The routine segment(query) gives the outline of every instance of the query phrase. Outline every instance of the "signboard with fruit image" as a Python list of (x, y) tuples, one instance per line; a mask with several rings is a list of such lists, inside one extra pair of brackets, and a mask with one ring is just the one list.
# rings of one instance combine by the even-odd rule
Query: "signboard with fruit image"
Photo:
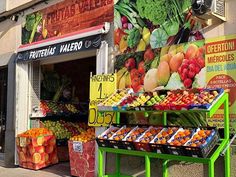
[(118, 89), (129, 88), (133, 88), (134, 92), (145, 91), (152, 91), (155, 89), (176, 89), (193, 88), (205, 87), (205, 79), (206, 73), (204, 55), (205, 51), (204, 46), (204, 40), (203, 40), (192, 43), (188, 43), (170, 46), (165, 47), (160, 49), (155, 49), (147, 48), (144, 52), (130, 53), (117, 56), (115, 66), (116, 71), (117, 69), (117, 85)]
[(115, 0), (114, 21), (114, 40), (116, 49), (120, 53), (126, 53), (144, 51), (149, 48), (154, 49), (172, 45), (184, 43), (186, 42), (200, 40), (204, 38), (200, 30), (202, 29), (203, 25), (196, 21), (192, 15), (191, 8), (192, 0)]
[(81, 30), (95, 26), (101, 25), (105, 22), (113, 22), (114, 7), (113, 0), (69, 0), (65, 0), (61, 2), (49, 7), (28, 15), (26, 17), (25, 23), (22, 28), (22, 44), (26, 44), (54, 37), (63, 35)]
[[(236, 97), (236, 35), (231, 35), (229, 36), (224, 36), (216, 38), (206, 40), (206, 58), (205, 56), (207, 66), (206, 70), (207, 74), (206, 78), (207, 80), (207, 87), (213, 88), (217, 87), (224, 88), (226, 92), (229, 92), (230, 119), (231, 125), (231, 132), (236, 132), (236, 101), (235, 103)], [(216, 126), (223, 127), (223, 108), (217, 112), (213, 117), (213, 119), (209, 119), (209, 124)]]

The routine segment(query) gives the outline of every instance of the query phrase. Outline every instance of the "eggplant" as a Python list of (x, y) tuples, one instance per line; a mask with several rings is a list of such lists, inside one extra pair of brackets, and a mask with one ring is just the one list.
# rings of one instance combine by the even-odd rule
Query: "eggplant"
[(190, 27), (182, 27), (178, 33), (177, 34), (174, 41), (174, 44), (178, 44), (188, 42), (188, 41), (191, 31), (189, 28)]

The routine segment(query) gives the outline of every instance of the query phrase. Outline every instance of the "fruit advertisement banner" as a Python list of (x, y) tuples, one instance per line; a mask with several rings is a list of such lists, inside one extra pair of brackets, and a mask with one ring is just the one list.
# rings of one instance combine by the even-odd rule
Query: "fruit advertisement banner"
[[(210, 39), (206, 39), (206, 54), (205, 58), (207, 67), (206, 69), (207, 75), (206, 74), (207, 83), (207, 87), (213, 88), (215, 87), (224, 88), (227, 93), (228, 91), (230, 96), (229, 100), (230, 112), (231, 132), (236, 132), (236, 101), (235, 103), (236, 97), (236, 41), (236, 35), (231, 35), (229, 36), (224, 36), (216, 38)], [(217, 112), (213, 117), (213, 119), (209, 119), (209, 123), (214, 126), (223, 127), (224, 123), (223, 118), (223, 108)]]
[(149, 48), (153, 49), (160, 48), (171, 45), (184, 43), (186, 42), (199, 40), (203, 39), (203, 34), (202, 36), (201, 30), (204, 26), (200, 23), (192, 16), (191, 7), (192, 0), (116, 0), (114, 8), (114, 38), (115, 46), (119, 54), (120, 53), (126, 53), (144, 51)]
[(147, 49), (143, 52), (130, 53), (116, 56), (115, 68), (117, 71), (117, 85), (118, 89), (130, 87), (136, 92), (143, 91), (152, 91), (156, 89), (183, 89), (205, 87), (206, 83), (206, 75), (205, 62), (204, 58), (205, 52), (204, 46), (205, 44), (203, 40), (192, 43), (186, 43), (177, 45), (167, 46), (163, 48), (159, 49)]
[(65, 0), (61, 2), (49, 7), (28, 15), (26, 16), (25, 23), (22, 28), (22, 44), (26, 44), (47, 39), (52, 37), (59, 36), (74, 32), (91, 27), (100, 25), (106, 22), (112, 22), (114, 18), (114, 7), (113, 0)]
[(94, 75), (90, 77), (90, 95), (89, 114), (89, 120), (88, 122), (89, 126), (106, 126), (112, 124), (110, 123), (115, 123), (115, 119), (116, 115), (114, 112), (106, 112), (102, 114), (99, 113), (97, 109), (97, 105), (102, 101), (104, 100), (110, 95), (116, 91), (117, 87), (116, 88), (117, 80), (117, 75), (115, 74), (103, 74), (101, 75)]

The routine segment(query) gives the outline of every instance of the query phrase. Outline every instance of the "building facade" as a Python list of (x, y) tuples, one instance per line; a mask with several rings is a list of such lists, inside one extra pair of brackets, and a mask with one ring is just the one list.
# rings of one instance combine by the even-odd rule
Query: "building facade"
[[(63, 0), (50, 0), (46, 1), (42, 0), (1, 0), (0, 5), (0, 86), (0, 151), (2, 160), (6, 166), (11, 166), (15, 165), (15, 139), (16, 135), (28, 128), (28, 122), (23, 119), (22, 121), (21, 117), (28, 117), (29, 112), (24, 110), (21, 115), (21, 110), (25, 107), (19, 107), (15, 104), (20, 101), (24, 102), (26, 100), (16, 100), (16, 88), (20, 88), (17, 84), (17, 75), (20, 71), (15, 62), (16, 54), (18, 49), (21, 44), (22, 26), (26, 15), (51, 6)], [(232, 0), (227, 0), (226, 5), (227, 21), (211, 25), (209, 28), (204, 29), (205, 35), (206, 38), (210, 38), (224, 35), (235, 34), (236, 28), (236, 13), (234, 9), (236, 8), (236, 1)], [(173, 164), (170, 165), (170, 175), (175, 177), (194, 176), (207, 176), (207, 171), (204, 166), (192, 164), (188, 164), (183, 168), (181, 164)], [(122, 166), (123, 171), (128, 171), (131, 175), (139, 171), (142, 173), (142, 169), (144, 169), (144, 162), (139, 158), (123, 157)], [(108, 159), (107, 171), (111, 171), (115, 165), (113, 157)], [(232, 177), (236, 176), (236, 171), (235, 166), (236, 156), (232, 156)], [(219, 160), (219, 168), (216, 169), (219, 176), (223, 176), (223, 168)], [(112, 40), (112, 29), (106, 39), (111, 46)], [(161, 170), (160, 164), (156, 163), (154, 174), (158, 173), (157, 171)], [(20, 94), (28, 95), (27, 91), (21, 91)], [(131, 171), (130, 166), (136, 171)], [(73, 58), (73, 55), (68, 58)], [(186, 170), (183, 173), (182, 169)]]

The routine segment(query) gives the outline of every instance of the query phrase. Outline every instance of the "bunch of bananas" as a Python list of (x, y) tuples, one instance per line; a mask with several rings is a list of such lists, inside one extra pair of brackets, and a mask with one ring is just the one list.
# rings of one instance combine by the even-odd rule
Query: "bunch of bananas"
[(130, 72), (126, 69), (128, 68), (124, 67), (118, 71), (117, 74), (117, 88), (120, 89), (128, 88), (130, 87), (132, 83), (131, 84), (131, 79)]

